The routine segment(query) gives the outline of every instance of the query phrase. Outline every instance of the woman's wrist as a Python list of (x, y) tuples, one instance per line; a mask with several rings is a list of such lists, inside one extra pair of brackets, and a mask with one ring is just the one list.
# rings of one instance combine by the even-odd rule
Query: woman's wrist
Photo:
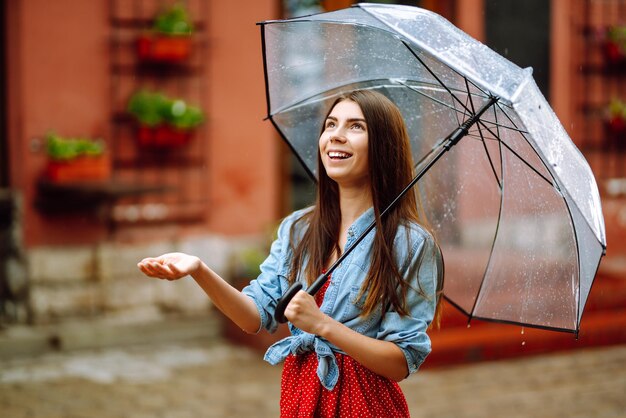
[(318, 328), (315, 333), (317, 335), (327, 340), (331, 338), (333, 331), (339, 323), (330, 316), (324, 314), (323, 319), (319, 323)]
[(190, 271), (190, 276), (197, 281), (201, 280), (206, 281), (211, 277), (212, 270), (202, 261), (197, 257), (196, 266), (191, 273)]

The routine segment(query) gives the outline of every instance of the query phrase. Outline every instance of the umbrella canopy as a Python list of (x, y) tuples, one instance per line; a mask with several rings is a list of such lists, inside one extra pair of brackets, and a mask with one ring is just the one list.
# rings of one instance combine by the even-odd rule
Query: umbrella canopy
[(403, 114), (410, 134), (413, 156), (418, 168), (431, 163), (435, 151), (465, 122), (473, 118), (466, 136), (420, 178), (419, 191), (431, 226), (446, 259), (445, 298), (470, 317), (577, 333), (586, 300), (606, 245), (604, 225), (598, 190), (593, 174), (534, 82), (531, 69), (522, 69), (463, 32), (435, 13), (415, 7), (375, 4), (359, 4), (347, 9), (286, 20), (261, 22), (269, 118), (314, 179), (317, 171), (317, 142), (325, 113), (338, 95), (356, 89), (375, 89), (395, 102)]

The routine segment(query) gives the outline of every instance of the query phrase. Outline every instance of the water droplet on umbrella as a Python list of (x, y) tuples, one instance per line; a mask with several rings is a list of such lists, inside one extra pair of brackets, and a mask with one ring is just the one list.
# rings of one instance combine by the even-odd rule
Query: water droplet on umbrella
[(520, 344), (523, 346), (525, 346), (526, 342), (524, 341)]

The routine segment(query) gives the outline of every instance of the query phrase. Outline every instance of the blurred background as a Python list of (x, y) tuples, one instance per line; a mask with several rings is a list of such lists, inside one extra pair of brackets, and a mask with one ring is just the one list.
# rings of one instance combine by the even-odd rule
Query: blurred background
[[(261, 351), (278, 337), (264, 334), (252, 339), (223, 319), (192, 280), (185, 279), (173, 284), (142, 278), (135, 265), (140, 259), (171, 251), (193, 252), (238, 287), (255, 275), (281, 217), (313, 201), (313, 184), (265, 118), (266, 107), (260, 36), (256, 22), (349, 7), (353, 0), (260, 0), (240, 2), (209, 0), (1, 0), (0, 71), (0, 362), (34, 360), (56, 353), (192, 341), (210, 345), (223, 341)], [(626, 344), (626, 0), (420, 0), (396, 2), (431, 9), (520, 66), (533, 68), (535, 79), (574, 142), (590, 164), (600, 188), (609, 246), (591, 291), (578, 336), (476, 321), (471, 324), (452, 307), (446, 307), (441, 329), (432, 331), (433, 351), (423, 368), (428, 370), (473, 363)], [(624, 367), (615, 369), (624, 385)], [(65, 410), (54, 416), (73, 416)], [(245, 355), (234, 363), (250, 361)]]

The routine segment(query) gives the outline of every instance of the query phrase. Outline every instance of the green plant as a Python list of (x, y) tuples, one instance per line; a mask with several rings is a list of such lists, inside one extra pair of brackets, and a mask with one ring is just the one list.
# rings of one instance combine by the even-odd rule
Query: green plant
[(607, 38), (618, 46), (622, 54), (626, 54), (626, 25), (617, 25), (610, 27), (607, 31)]
[(257, 278), (261, 272), (260, 265), (264, 262), (271, 250), (271, 244), (277, 237), (278, 229), (278, 225), (270, 225), (263, 235), (261, 240), (246, 246), (239, 251), (235, 252), (230, 260), (231, 274), (237, 285), (246, 284), (251, 280)]
[(82, 156), (98, 156), (103, 154), (105, 150), (104, 142), (100, 139), (93, 139), (81, 137), (71, 138), (66, 138), (51, 132), (46, 135), (46, 146), (47, 154), (52, 160), (61, 161), (67, 161)]
[(626, 121), (626, 102), (618, 99), (614, 99), (609, 103), (608, 110), (609, 118), (618, 118)]
[(605, 58), (610, 65), (622, 65), (626, 63), (626, 25), (618, 25), (608, 28), (606, 40), (603, 45), (603, 51)]
[(239, 279), (250, 280), (257, 278), (260, 273), (260, 266), (267, 256), (267, 250), (255, 247), (249, 247), (236, 254), (235, 257), (233, 269), (234, 276)]
[(176, 3), (159, 14), (156, 18), (153, 25), (153, 29), (157, 32), (164, 34), (175, 36), (186, 35), (190, 35), (193, 31), (193, 24), (190, 19), (187, 11), (183, 4), (179, 3)]
[(201, 124), (204, 120), (204, 114), (200, 108), (188, 104), (183, 100), (178, 98), (174, 99), (168, 98), (162, 93), (145, 90), (141, 90), (134, 94), (128, 102), (127, 109), (141, 124), (152, 127), (163, 124), (167, 124), (183, 130), (191, 129)]

